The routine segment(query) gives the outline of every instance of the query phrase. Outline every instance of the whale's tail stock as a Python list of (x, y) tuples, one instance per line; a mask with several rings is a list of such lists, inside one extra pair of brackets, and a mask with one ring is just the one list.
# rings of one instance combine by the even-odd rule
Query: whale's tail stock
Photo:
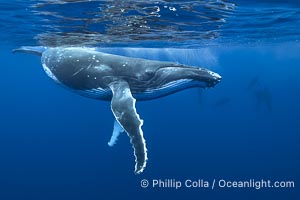
[(41, 56), (43, 52), (47, 49), (47, 47), (41, 46), (22, 46), (22, 47), (15, 49), (12, 50), (13, 53), (19, 52), (28, 53), (34, 54), (40, 56)]

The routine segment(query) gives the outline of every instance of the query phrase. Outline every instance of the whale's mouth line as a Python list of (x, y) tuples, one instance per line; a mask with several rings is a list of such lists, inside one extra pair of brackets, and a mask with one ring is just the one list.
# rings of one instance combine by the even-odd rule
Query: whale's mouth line
[(207, 83), (203, 81), (196, 80), (190, 79), (182, 79), (179, 81), (173, 81), (163, 85), (162, 87), (150, 89), (141, 92), (135, 93), (133, 91), (133, 96), (139, 101), (150, 100), (159, 98), (170, 95), (171, 94), (177, 93), (184, 90), (189, 88), (193, 88), (198, 87), (203, 88), (207, 87)]
[(172, 81), (164, 84), (162, 85), (158, 88), (157, 88), (150, 90), (145, 90), (145, 92), (154, 92), (152, 91), (163, 89), (170, 88), (178, 86), (182, 84), (185, 84), (190, 82), (194, 80), (190, 79), (182, 79), (180, 80)]

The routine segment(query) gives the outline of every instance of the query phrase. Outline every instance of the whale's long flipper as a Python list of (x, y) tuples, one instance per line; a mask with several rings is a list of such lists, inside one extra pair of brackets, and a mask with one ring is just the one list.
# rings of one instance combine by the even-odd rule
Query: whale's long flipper
[(110, 84), (109, 86), (112, 91), (113, 95), (111, 102), (111, 108), (116, 120), (117, 120), (122, 127), (127, 133), (129, 137), (134, 149), (135, 161), (135, 173), (138, 174), (142, 172), (146, 166), (147, 158), (147, 151), (142, 129), (143, 122), (136, 111), (135, 104), (136, 100), (132, 96), (128, 83), (125, 81), (119, 80), (121, 81), (116, 81)]
[(117, 139), (120, 134), (120, 133), (124, 132), (124, 130), (120, 125), (118, 121), (114, 120), (114, 124), (113, 133), (111, 137), (109, 142), (108, 143), (109, 146), (111, 147), (116, 143)]

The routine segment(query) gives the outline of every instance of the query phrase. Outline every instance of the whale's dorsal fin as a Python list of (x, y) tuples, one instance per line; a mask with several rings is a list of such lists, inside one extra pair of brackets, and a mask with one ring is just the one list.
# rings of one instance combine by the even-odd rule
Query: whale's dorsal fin
[(146, 166), (147, 158), (147, 151), (142, 129), (143, 122), (136, 111), (135, 104), (136, 100), (132, 96), (128, 83), (126, 81), (120, 80), (121, 81), (116, 81), (109, 84), (110, 89), (112, 90), (113, 96), (111, 102), (111, 108), (116, 120), (120, 125), (127, 133), (133, 146), (135, 158), (135, 173), (138, 174), (142, 172)]

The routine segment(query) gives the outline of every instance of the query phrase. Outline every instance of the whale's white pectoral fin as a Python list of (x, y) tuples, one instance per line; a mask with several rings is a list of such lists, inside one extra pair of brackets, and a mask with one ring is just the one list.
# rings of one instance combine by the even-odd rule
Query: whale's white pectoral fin
[(111, 102), (111, 108), (116, 120), (118, 121), (120, 125), (127, 133), (129, 137), (134, 149), (135, 161), (135, 173), (138, 174), (142, 172), (146, 166), (147, 158), (147, 151), (142, 129), (143, 122), (136, 111), (135, 104), (136, 100), (132, 96), (128, 83), (125, 81), (119, 80), (121, 81), (116, 81), (110, 84), (109, 86), (112, 91), (113, 95)]
[(119, 135), (123, 132), (124, 132), (124, 130), (120, 125), (118, 121), (114, 120), (114, 124), (113, 133), (111, 137), (109, 142), (108, 143), (108, 144), (111, 148), (114, 144), (115, 146), (115, 144), (117, 140)]

